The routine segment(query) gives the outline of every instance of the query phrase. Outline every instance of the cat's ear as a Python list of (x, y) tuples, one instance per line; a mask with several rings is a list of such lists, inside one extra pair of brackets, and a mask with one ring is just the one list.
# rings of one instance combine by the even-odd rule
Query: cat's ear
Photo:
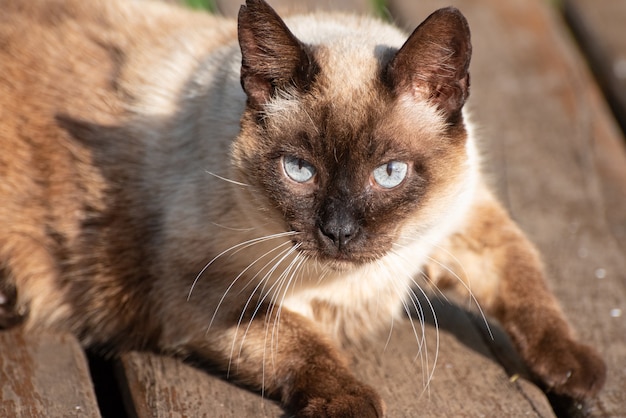
[(258, 109), (271, 98), (277, 89), (288, 87), (294, 87), (300, 90), (305, 90), (310, 84), (317, 70), (317, 66), (308, 48), (293, 35), (284, 22), (272, 8), (264, 0), (247, 0), (245, 5), (241, 6), (238, 17), (238, 37), (242, 55), (241, 84), (248, 97), (248, 105)]
[(386, 77), (394, 90), (399, 95), (410, 94), (418, 100), (427, 100), (436, 105), (449, 121), (455, 121), (460, 115), (461, 110), (469, 94), (469, 74), (468, 70), (471, 56), (471, 47), (469, 26), (464, 16), (456, 8), (448, 7), (436, 11), (417, 27), (386, 67)]

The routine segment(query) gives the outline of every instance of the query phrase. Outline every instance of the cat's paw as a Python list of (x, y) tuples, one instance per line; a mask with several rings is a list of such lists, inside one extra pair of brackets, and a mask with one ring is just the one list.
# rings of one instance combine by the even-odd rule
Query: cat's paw
[(6, 329), (14, 326), (23, 321), (24, 315), (19, 310), (16, 305), (17, 299), (17, 294), (15, 288), (9, 285), (0, 278), (0, 329)]
[(302, 408), (295, 412), (296, 418), (379, 418), (384, 416), (385, 405), (379, 395), (370, 387), (358, 383), (343, 388), (335, 393), (310, 397)]
[(549, 350), (544, 350), (537, 358), (535, 362), (531, 367), (535, 374), (543, 381), (548, 391), (560, 395), (564, 395), (579, 400), (587, 399), (595, 396), (604, 384), (606, 377), (606, 365), (597, 352), (590, 347), (571, 340), (565, 340), (556, 347), (552, 346)]

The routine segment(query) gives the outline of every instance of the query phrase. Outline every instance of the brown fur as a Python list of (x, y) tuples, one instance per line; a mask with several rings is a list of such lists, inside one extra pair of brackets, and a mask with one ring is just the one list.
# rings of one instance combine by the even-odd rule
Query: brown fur
[[(541, 264), (535, 250), (482, 184), (472, 137), (462, 111), (469, 92), (470, 37), (467, 23), (458, 10), (444, 9), (433, 14), (402, 44), (403, 33), (382, 23), (348, 16), (295, 18), (285, 23), (262, 0), (248, 0), (237, 23), (149, 2), (54, 0), (7, 0), (0, 15), (0, 247), (0, 291), (8, 301), (0, 306), (0, 325), (11, 325), (22, 315), (30, 327), (44, 326), (70, 329), (87, 345), (115, 352), (145, 348), (182, 355), (196, 354), (229, 373), (233, 379), (269, 394), (299, 416), (382, 416), (385, 407), (374, 390), (354, 379), (338, 346), (361, 339), (389, 323), (426, 262), (431, 283), (466, 294), (468, 287), (483, 308), (501, 322), (532, 371), (552, 391), (578, 398), (593, 396), (604, 383), (605, 366), (592, 349), (578, 343), (545, 284)], [(373, 173), (390, 162), (407, 162), (407, 175), (395, 187), (383, 188)], [(286, 156), (316, 168), (310, 181), (291, 181), (285, 170)], [(324, 30), (338, 37), (334, 43), (315, 40)], [(339, 22), (353, 34), (339, 35), (332, 22)]]
[[(463, 230), (449, 238), (442, 251), (437, 252), (429, 266), (430, 277), (443, 289), (450, 286), (467, 302), (469, 288), (486, 313), (499, 320), (524, 358), (549, 389), (560, 391), (559, 387), (568, 386), (572, 397), (582, 398), (600, 389), (604, 381), (605, 366), (592, 349), (575, 342), (574, 333), (566, 322), (560, 309), (545, 284), (542, 264), (536, 251), (500, 206), (492, 197), (487, 198), (474, 208), (470, 223)], [(577, 366), (574, 357), (581, 359)]]

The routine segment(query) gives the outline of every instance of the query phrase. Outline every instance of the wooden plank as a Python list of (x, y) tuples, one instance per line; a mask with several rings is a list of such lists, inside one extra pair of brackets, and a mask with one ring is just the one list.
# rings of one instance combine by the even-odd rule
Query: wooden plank
[(45, 332), (25, 333), (20, 328), (0, 332), (0, 417), (29, 417), (100, 417), (100, 415), (85, 356), (77, 341), (72, 336), (61, 334), (53, 334)]
[[(453, 306), (434, 302), (440, 326), (439, 336), (433, 326), (427, 326), (422, 336), (420, 324), (416, 324), (418, 337), (408, 322), (395, 324), (390, 337), (386, 334), (362, 347), (352, 347), (349, 351), (357, 377), (379, 389), (387, 404), (387, 415), (391, 417), (413, 417), (418, 410), (423, 416), (436, 417), (463, 416), (515, 416), (548, 417), (554, 416), (542, 392), (524, 380), (512, 381), (493, 357), (465, 312)], [(144, 417), (179, 417), (192, 416), (233, 417), (239, 416), (278, 417), (283, 413), (276, 404), (257, 395), (230, 384), (201, 370), (171, 358), (142, 353), (131, 353), (122, 357), (123, 374), (132, 405), (131, 416)], [(418, 347), (423, 338), (427, 346), (421, 353)], [(438, 356), (432, 380), (428, 382), (435, 360)], [(502, 345), (508, 342), (499, 340)]]
[[(575, 35), (594, 73), (608, 100), (623, 131), (626, 131), (626, 38), (625, 34), (626, 10), (626, 2), (610, 0), (565, 0), (563, 4), (563, 12)], [(626, 166), (612, 158), (614, 146), (601, 145), (596, 148), (605, 154), (600, 156), (599, 169), (603, 170), (607, 217), (615, 237), (626, 253), (626, 212), (614, 198), (625, 195), (626, 184), (623, 180), (626, 176)], [(598, 137), (604, 138), (615, 135), (605, 135), (599, 132)], [(613, 190), (620, 190), (619, 194)]]
[(585, 54), (589, 57), (590, 63), (601, 85), (612, 102), (617, 117), (623, 128), (626, 128), (626, 38), (624, 34), (626, 18), (626, 2), (611, 0), (563, 0), (563, 10), (566, 18), (570, 24)]
[[(350, 349), (357, 376), (377, 389), (387, 404), (387, 417), (469, 417), (490, 416), (515, 417), (519, 416), (536, 417), (554, 417), (553, 412), (543, 393), (536, 387), (523, 379), (511, 379), (495, 358), (484, 337), (476, 328), (487, 329), (481, 319), (477, 324), (467, 312), (436, 297), (432, 302), (439, 328), (434, 328), (432, 318), (428, 319), (422, 335), (422, 327), (415, 318), (414, 330), (408, 321), (395, 325), (388, 343), (385, 335), (362, 348), (354, 347)], [(495, 340), (488, 343), (503, 346), (507, 356), (513, 355), (510, 343), (503, 333), (498, 332), (496, 324), (489, 324), (495, 332)], [(428, 311), (427, 302), (422, 300), (422, 306)], [(508, 362), (520, 360), (509, 357)], [(423, 343), (426, 349), (420, 350)]]
[(122, 356), (120, 364), (120, 373), (123, 391), (128, 398), (126, 403), (130, 416), (142, 418), (147, 417), (162, 418), (195, 417), (227, 418), (234, 417), (279, 417), (281, 409), (275, 404), (256, 394), (236, 387), (217, 377), (213, 376), (199, 368), (193, 367), (173, 358), (144, 353), (133, 352)]
[[(607, 385), (591, 408), (596, 416), (621, 416), (626, 405), (626, 370), (623, 365), (626, 358), (626, 320), (626, 267), (624, 249), (614, 237), (611, 217), (614, 211), (626, 212), (626, 194), (622, 185), (626, 183), (626, 175), (618, 167), (626, 167), (626, 158), (618, 131), (606, 113), (593, 82), (559, 18), (540, 1), (514, 0), (504, 2), (496, 0), (471, 1), (461, 0), (451, 2), (465, 12), (472, 28), (475, 57), (471, 69), (473, 80), (471, 107), (485, 139), (488, 163), (495, 168), (500, 194), (517, 220), (539, 246), (550, 273), (550, 284), (563, 304), (565, 311), (583, 340), (599, 348), (608, 363), (609, 373)], [(410, 26), (441, 2), (433, 0), (419, 2), (393, 1), (392, 12)]]

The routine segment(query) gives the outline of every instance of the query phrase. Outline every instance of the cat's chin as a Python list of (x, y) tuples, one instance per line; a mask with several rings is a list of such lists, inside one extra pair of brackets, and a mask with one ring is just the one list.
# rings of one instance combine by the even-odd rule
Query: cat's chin
[(359, 252), (349, 252), (351, 253), (337, 251), (333, 252), (322, 249), (316, 246), (306, 246), (305, 248), (301, 248), (299, 252), (314, 261), (325, 269), (340, 272), (344, 272), (354, 270), (376, 261), (380, 258), (380, 254), (373, 255)]
[(373, 261), (374, 260), (356, 258), (344, 257), (323, 257), (325, 258), (318, 259), (325, 267), (338, 272), (345, 272), (353, 270), (363, 266)]
[(344, 272), (352, 270), (361, 264), (359, 264), (351, 261), (331, 259), (332, 260), (325, 260), (324, 263), (327, 267), (334, 271), (340, 272)]

